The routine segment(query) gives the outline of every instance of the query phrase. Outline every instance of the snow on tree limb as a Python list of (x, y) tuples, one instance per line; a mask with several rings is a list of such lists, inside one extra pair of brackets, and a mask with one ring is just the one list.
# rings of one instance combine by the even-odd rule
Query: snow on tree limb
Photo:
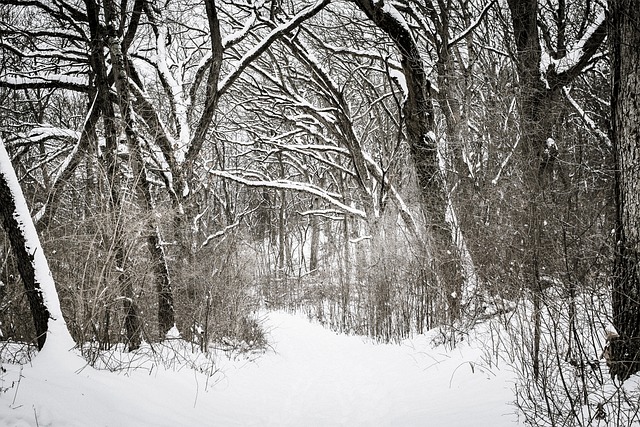
[(188, 120), (188, 114), (189, 108), (187, 100), (187, 95), (183, 89), (184, 83), (180, 78), (180, 73), (171, 73), (170, 68), (173, 64), (168, 54), (166, 41), (168, 34), (167, 24), (161, 12), (150, 7), (147, 2), (146, 13), (152, 23), (155, 34), (156, 47), (155, 66), (166, 94), (168, 98), (175, 123), (179, 141), (178, 147), (175, 151), (176, 158), (179, 162), (183, 161), (186, 153), (186, 148), (191, 138), (190, 126)]
[(608, 20), (606, 13), (602, 10), (595, 21), (589, 26), (582, 37), (559, 59), (554, 59), (545, 47), (543, 39), (540, 41), (541, 45), (541, 51), (540, 70), (542, 74), (546, 76), (548, 88), (552, 89), (569, 84), (573, 80), (591, 64), (601, 56), (597, 52), (607, 35)]
[(459, 34), (452, 37), (448, 44), (448, 47), (451, 47), (455, 45), (465, 38), (471, 33), (479, 26), (486, 15), (493, 5), (495, 4), (497, 0), (491, 0), (484, 8), (475, 20), (464, 30)]
[(228, 49), (238, 43), (247, 36), (252, 28), (256, 21), (256, 14), (252, 13), (250, 18), (246, 20), (245, 25), (244, 23), (243, 28), (226, 36), (222, 40), (222, 44), (224, 49)]
[(588, 114), (575, 100), (571, 95), (569, 88), (563, 88), (563, 92), (565, 96), (571, 105), (576, 111), (577, 113), (587, 126), (592, 131), (603, 141), (610, 147), (612, 146), (611, 142), (607, 134), (600, 129), (598, 127)]
[(0, 87), (4, 87), (12, 89), (42, 89), (46, 88), (61, 89), (66, 89), (79, 92), (89, 92), (90, 88), (86, 77), (79, 77), (57, 74), (27, 76), (27, 75), (8, 74), (0, 77)]
[(366, 218), (366, 213), (359, 209), (349, 206), (338, 200), (339, 195), (335, 194), (330, 194), (324, 190), (311, 184), (281, 179), (275, 180), (262, 180), (248, 179), (226, 171), (210, 170), (210, 174), (234, 181), (249, 187), (257, 187), (279, 189), (295, 191), (316, 195), (317, 196), (346, 212), (362, 218)]
[(0, 41), (0, 48), (8, 50), (24, 59), (51, 59), (69, 61), (69, 66), (77, 65), (79, 63), (88, 63), (89, 59), (89, 56), (87, 52), (81, 50), (69, 48), (42, 48), (34, 47), (33, 49), (27, 50), (22, 47), (17, 47), (7, 42)]
[(232, 70), (220, 83), (218, 87), (219, 94), (224, 94), (229, 88), (244, 71), (251, 62), (259, 56), (280, 37), (300, 25), (301, 23), (317, 14), (321, 10), (330, 3), (330, 0), (318, 0), (316, 3), (304, 9), (287, 22), (280, 25), (273, 30), (266, 36), (255, 46), (245, 53), (241, 59), (236, 63)]
[(76, 142), (71, 152), (63, 162), (54, 178), (50, 193), (47, 199), (43, 205), (33, 218), (34, 223), (37, 224), (44, 219), (43, 223), (46, 228), (51, 216), (51, 210), (58, 201), (61, 191), (71, 177), (82, 160), (82, 156), (86, 151), (89, 144), (89, 136), (93, 131), (98, 120), (101, 110), (96, 104), (98, 95), (97, 92), (85, 118), (82, 132), (76, 132)]
[(229, 231), (236, 227), (240, 225), (240, 221), (239, 219), (234, 222), (234, 223), (227, 226), (225, 228), (210, 235), (205, 239), (203, 243), (201, 243), (201, 247), (204, 247), (208, 245), (211, 241), (212, 240), (223, 236)]

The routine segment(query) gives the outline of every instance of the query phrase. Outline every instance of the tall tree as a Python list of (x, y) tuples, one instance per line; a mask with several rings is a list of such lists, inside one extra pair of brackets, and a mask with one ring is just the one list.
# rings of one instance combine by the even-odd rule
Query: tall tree
[(640, 168), (640, 104), (637, 97), (640, 89), (640, 0), (611, 0), (611, 42), (613, 57), (612, 82), (612, 133), (616, 159), (616, 178), (615, 182), (616, 202), (616, 248), (613, 281), (613, 323), (619, 335), (612, 343), (612, 364), (609, 372), (623, 381), (640, 370)]
[[(563, 32), (558, 33), (555, 47), (541, 43), (538, 0), (508, 0), (515, 47), (514, 58), (519, 79), (520, 135), (523, 163), (523, 188), (527, 202), (527, 211), (523, 219), (524, 264), (529, 269), (525, 273), (533, 294), (534, 328), (532, 353), (533, 373), (536, 378), (539, 373), (539, 351), (540, 347), (543, 276), (543, 266), (541, 242), (544, 234), (540, 204), (546, 178), (552, 174), (557, 154), (557, 147), (553, 138), (554, 130), (554, 118), (548, 107), (558, 100), (562, 88), (576, 79), (585, 68), (591, 64), (595, 54), (606, 37), (606, 22), (604, 12), (599, 15), (597, 21), (585, 26), (574, 55), (568, 55)], [(555, 18), (559, 29), (565, 24), (565, 2), (560, 2)]]
[[(124, 131), (131, 156), (131, 163), (136, 183), (136, 187), (147, 211), (153, 212), (155, 207), (143, 157), (141, 144), (133, 114), (130, 101), (129, 80), (130, 71), (127, 66), (128, 59), (126, 53), (128, 34), (122, 39), (116, 26), (116, 10), (114, 2), (108, 0), (103, 3), (106, 24), (107, 42), (111, 60), (113, 65), (116, 90), (118, 95), (118, 103), (121, 116), (124, 122)], [(158, 325), (160, 337), (164, 337), (169, 330), (175, 323), (175, 312), (169, 271), (158, 225), (151, 220), (149, 226), (151, 230), (147, 232), (147, 245), (153, 263), (158, 300)], [(134, 28), (129, 34), (135, 34)], [(136, 26), (132, 25), (130, 29)]]
[(446, 220), (446, 214), (448, 207), (448, 191), (440, 169), (430, 82), (425, 71), (422, 55), (410, 28), (395, 7), (388, 1), (355, 0), (355, 2), (374, 24), (389, 36), (400, 53), (402, 70), (406, 83), (406, 91), (404, 103), (402, 107), (407, 140), (415, 169), (425, 214), (429, 215), (430, 231), (433, 242), (430, 248), (436, 281), (440, 283), (448, 294), (450, 315), (453, 319), (458, 316), (462, 280), (459, 256), (450, 256), (458, 253), (453, 237), (451, 226)]
[(63, 318), (58, 296), (52, 276), (41, 246), (23, 194), (9, 156), (2, 141), (0, 139), (0, 214), (2, 218), (3, 226), (8, 236), (16, 258), (18, 270), (24, 285), (36, 332), (36, 341), (38, 349), (43, 350), (48, 334), (54, 335), (56, 349), (71, 349), (74, 345)]

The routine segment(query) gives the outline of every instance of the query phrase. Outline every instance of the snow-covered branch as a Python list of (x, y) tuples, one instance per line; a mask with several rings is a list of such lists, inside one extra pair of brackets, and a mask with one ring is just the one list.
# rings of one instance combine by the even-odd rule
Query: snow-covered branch
[(546, 75), (549, 88), (555, 88), (569, 84), (572, 81), (592, 63), (600, 57), (596, 53), (606, 38), (608, 22), (606, 14), (603, 9), (598, 17), (587, 29), (582, 37), (559, 59), (554, 59), (545, 47), (541, 40), (541, 47), (542, 55), (540, 63), (540, 69), (543, 75)]
[(276, 180), (262, 180), (248, 179), (238, 175), (226, 171), (214, 170), (209, 170), (210, 174), (234, 181), (249, 187), (257, 187), (277, 189), (296, 191), (311, 194), (320, 197), (343, 211), (362, 218), (366, 218), (365, 212), (359, 209), (347, 205), (339, 200), (339, 195), (330, 193), (322, 189), (311, 184), (299, 182), (280, 179)]
[(459, 34), (452, 37), (448, 44), (449, 48), (455, 45), (465, 38), (479, 26), (486, 15), (491, 8), (498, 0), (491, 0), (483, 9), (479, 15), (473, 21), (468, 27)]
[(610, 147), (612, 145), (610, 140), (607, 134), (600, 129), (593, 120), (583, 108), (579, 105), (571, 95), (568, 87), (563, 88), (563, 92), (565, 96), (571, 105), (590, 130), (596, 134), (600, 139), (606, 143), (606, 145)]
[(223, 236), (229, 231), (239, 226), (240, 222), (240, 218), (232, 224), (227, 226), (223, 229), (216, 232), (208, 236), (205, 240), (201, 245), (201, 247), (207, 246), (210, 242), (212, 240)]
[(46, 348), (55, 354), (71, 350), (75, 345), (65, 324), (56, 287), (34, 225), (31, 219), (28, 206), (4, 144), (0, 141), (0, 212), (3, 217), (3, 224), (10, 239), (16, 257), (19, 270), (26, 290), (37, 331), (39, 335), (38, 343), (41, 350), (47, 342)]
[(15, 90), (26, 89), (66, 89), (79, 92), (89, 92), (90, 88), (86, 77), (81, 77), (58, 74), (38, 75), (20, 75), (13, 73), (0, 76), (0, 87), (10, 88)]
[(331, 0), (318, 0), (316, 3), (304, 9), (288, 21), (280, 25), (274, 29), (255, 46), (246, 52), (240, 60), (236, 62), (232, 70), (220, 83), (218, 87), (218, 91), (220, 95), (226, 92), (235, 81), (245, 70), (251, 62), (259, 56), (278, 39), (298, 26), (303, 22), (314, 16), (328, 4)]

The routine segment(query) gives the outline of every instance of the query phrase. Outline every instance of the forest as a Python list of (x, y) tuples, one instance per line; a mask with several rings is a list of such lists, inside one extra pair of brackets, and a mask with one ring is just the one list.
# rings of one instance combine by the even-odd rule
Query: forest
[(640, 104), (640, 0), (82, 0), (3, 0), (0, 6), (0, 286), (0, 355), (3, 362), (37, 359), (39, 350), (74, 347), (92, 365), (114, 348), (126, 354), (178, 335), (200, 353), (221, 347), (249, 352), (271, 346), (257, 313), (276, 310), (300, 313), (337, 332), (392, 344), (437, 329), (439, 342), (455, 349), (478, 325), (495, 324), (502, 331), (493, 351), (512, 365), (517, 377), (512, 399), (523, 423), (534, 426), (637, 425), (640, 421), (638, 373), (640, 369), (640, 186)]

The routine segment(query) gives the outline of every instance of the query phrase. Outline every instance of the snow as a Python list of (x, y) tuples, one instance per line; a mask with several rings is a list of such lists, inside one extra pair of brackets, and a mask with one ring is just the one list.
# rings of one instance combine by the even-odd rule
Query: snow
[(608, 147), (612, 146), (611, 142), (608, 136), (604, 131), (600, 130), (596, 124), (586, 111), (574, 100), (570, 93), (570, 89), (564, 86), (563, 91), (565, 96), (569, 102), (576, 111), (578, 115), (584, 122), (590, 130), (598, 136)]
[(433, 344), (437, 331), (398, 344), (375, 344), (364, 338), (337, 334), (300, 316), (281, 312), (271, 312), (263, 315), (271, 347), (266, 353), (251, 358), (239, 357), (228, 358), (219, 353), (215, 372), (211, 376), (191, 369), (165, 368), (161, 365), (137, 362), (139, 367), (118, 373), (94, 370), (71, 352), (65, 359), (53, 360), (45, 354), (38, 355), (31, 365), (20, 366), (4, 363), (0, 391), (0, 425), (23, 426), (297, 426), (515, 426), (514, 408), (508, 403), (513, 400), (511, 388), (514, 375), (503, 362), (497, 367), (483, 346), (488, 337), (482, 335), (459, 344), (454, 350)]
[[(174, 108), (174, 112), (177, 126), (179, 130), (178, 138), (180, 142), (175, 154), (178, 162), (183, 162), (186, 154), (186, 148), (191, 138), (190, 129), (188, 119), (188, 103), (186, 99), (186, 94), (183, 90), (183, 83), (179, 71), (184, 69), (184, 64), (175, 64), (171, 59), (166, 47), (167, 34), (168, 30), (164, 22), (162, 15), (155, 17), (155, 19), (163, 23), (156, 26), (157, 30), (156, 45), (156, 65), (159, 73), (168, 87), (170, 100)], [(171, 72), (171, 66), (175, 66), (177, 71), (175, 75)]]
[(71, 129), (57, 127), (46, 124), (35, 127), (29, 130), (28, 134), (24, 138), (28, 139), (32, 143), (36, 143), (46, 141), (46, 140), (60, 138), (58, 139), (78, 141), (82, 133)]
[[(496, 0), (490, 0), (485, 6), (481, 12), (473, 21), (470, 25), (457, 35), (452, 37), (450, 42), (448, 44), (449, 47), (453, 46), (465, 38), (474, 31), (477, 26), (479, 26), (482, 21), (487, 13), (492, 7), (496, 2)], [(468, 56), (465, 60), (465, 64), (468, 63)]]
[(246, 52), (241, 59), (236, 62), (229, 73), (218, 85), (218, 94), (220, 95), (226, 92), (231, 85), (245, 69), (248, 65), (277, 39), (281, 35), (288, 32), (297, 25), (320, 11), (328, 2), (328, 0), (317, 0), (314, 4), (305, 8), (286, 22), (281, 24), (275, 28), (258, 43)]
[[(76, 158), (82, 142), (82, 134), (83, 133), (66, 129), (49, 126), (38, 127), (31, 130), (30, 137), (33, 140), (38, 137), (43, 138), (62, 136), (67, 136), (75, 140), (76, 142), (70, 154), (66, 157), (55, 176), (53, 182), (54, 182), (53, 187), (60, 181), (63, 175), (68, 169), (73, 159)], [(83, 126), (83, 130), (87, 128), (87, 124), (97, 101), (98, 94), (96, 93), (88, 113), (86, 114)], [(48, 202), (46, 202), (34, 216), (33, 219), (35, 223), (40, 221), (48, 208)]]
[(252, 13), (243, 26), (243, 28), (224, 37), (223, 36), (222, 44), (224, 49), (227, 49), (240, 41), (247, 36), (247, 35), (256, 22), (256, 13)]
[(402, 71), (391, 68), (389, 70), (389, 76), (399, 85), (401, 89), (403, 94), (403, 98), (402, 102), (405, 103), (408, 97), (409, 92), (404, 73)]
[(389, 1), (379, 0), (378, 3), (382, 5), (382, 10), (388, 17), (394, 21), (397, 26), (402, 28), (404, 32), (408, 34), (412, 34), (409, 26), (402, 15), (400, 13)]

